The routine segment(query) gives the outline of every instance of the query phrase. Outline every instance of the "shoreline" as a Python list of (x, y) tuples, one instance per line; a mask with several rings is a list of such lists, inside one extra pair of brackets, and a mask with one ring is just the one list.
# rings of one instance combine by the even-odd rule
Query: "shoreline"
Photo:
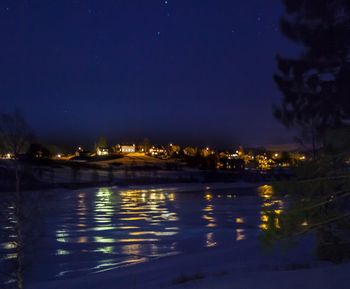
[[(240, 180), (223, 182), (221, 181), (207, 181), (182, 180), (150, 178), (140, 179), (128, 179), (117, 181), (110, 182), (106, 181), (96, 182), (79, 182), (59, 183), (51, 184), (40, 182), (34, 184), (28, 185), (21, 185), (21, 191), (46, 190), (64, 189), (71, 190), (76, 190), (90, 188), (106, 187), (133, 188), (148, 187), (152, 186), (157, 187), (166, 185), (167, 186), (176, 186), (183, 185), (190, 186), (196, 185), (196, 187), (201, 186), (207, 187), (220, 185), (221, 188), (234, 189), (247, 189), (256, 188), (261, 185), (271, 183), (269, 182), (248, 182)], [(0, 193), (9, 193), (14, 192), (14, 189), (10, 189), (6, 187), (0, 187)]]

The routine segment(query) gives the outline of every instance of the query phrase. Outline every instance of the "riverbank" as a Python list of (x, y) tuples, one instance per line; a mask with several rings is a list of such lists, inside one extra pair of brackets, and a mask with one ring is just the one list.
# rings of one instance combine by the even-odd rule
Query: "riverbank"
[[(247, 184), (253, 184), (258, 187), (262, 180), (246, 181), (238, 175), (230, 174), (226, 175), (215, 172), (211, 172), (196, 170), (170, 171), (154, 170), (156, 171), (148, 171), (146, 175), (143, 171), (134, 171), (126, 175), (124, 171), (114, 170), (110, 176), (107, 171), (80, 170), (80, 178), (73, 180), (70, 176), (69, 168), (60, 172), (56, 171), (53, 175), (55, 179), (50, 181), (50, 171), (48, 170), (45, 175), (40, 178), (37, 176), (28, 173), (22, 174), (20, 187), (22, 191), (53, 189), (77, 189), (99, 187), (111, 187), (116, 186), (120, 187), (137, 186), (163, 185), (180, 184), (212, 184), (221, 183), (243, 185), (243, 188)], [(14, 175), (7, 172), (2, 183), (0, 180), (0, 192), (9, 192), (15, 190), (15, 180)]]
[[(272, 172), (249, 170), (240, 171), (220, 170), (207, 170), (196, 168), (186, 166), (182, 164), (177, 166), (171, 165), (167, 162), (156, 159), (158, 162), (148, 162), (144, 163), (132, 162), (124, 162), (123, 165), (115, 166), (113, 162), (109, 161), (89, 162), (67, 161), (26, 161), (22, 162), (20, 168), (21, 190), (25, 191), (29, 190), (50, 189), (64, 188), (65, 189), (75, 189), (93, 187), (146, 185), (179, 183), (177, 184), (198, 183), (216, 183), (220, 182), (233, 183), (241, 182), (254, 183), (270, 182), (284, 176), (283, 174), (277, 175)], [(0, 192), (15, 191), (15, 173), (13, 165), (10, 161), (0, 161)]]

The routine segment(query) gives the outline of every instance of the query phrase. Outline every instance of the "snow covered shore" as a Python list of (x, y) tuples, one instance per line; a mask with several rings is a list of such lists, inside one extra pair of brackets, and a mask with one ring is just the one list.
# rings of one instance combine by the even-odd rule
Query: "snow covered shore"
[(309, 248), (304, 246), (293, 250), (293, 254), (285, 250), (275, 250), (268, 252), (262, 250), (258, 241), (243, 241), (238, 245), (222, 248), (209, 248), (192, 254), (173, 256), (129, 267), (121, 268), (77, 278), (33, 284), (28, 289), (56, 289), (60, 288), (69, 289), (83, 288), (88, 289), (112, 289), (116, 288), (131, 289), (176, 288), (199, 289), (289, 289), (303, 288), (312, 289), (348, 289), (350, 282), (350, 264), (335, 265), (328, 263), (319, 263), (314, 260)]

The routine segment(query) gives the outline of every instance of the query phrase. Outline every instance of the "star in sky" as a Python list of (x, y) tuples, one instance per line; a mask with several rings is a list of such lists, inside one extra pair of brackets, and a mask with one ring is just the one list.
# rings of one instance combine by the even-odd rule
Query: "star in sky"
[[(275, 55), (291, 48), (281, 35), (278, 26), (284, 8), (273, 1), (260, 0), (182, 1), (138, 1), (137, 5), (130, 0), (100, 1), (64, 0), (60, 1), (0, 0), (0, 31), (2, 36), (0, 72), (2, 103), (5, 110), (20, 106), (28, 117), (28, 121), (43, 137), (54, 138), (70, 125), (71, 131), (64, 136), (69, 144), (75, 139), (90, 142), (104, 130), (107, 137), (123, 140), (129, 138), (146, 136), (159, 142), (172, 138), (185, 143), (213, 140), (224, 145), (239, 139), (241, 143), (262, 143), (280, 139), (281, 131), (271, 112), (272, 102), (280, 96), (271, 77), (276, 70)], [(61, 104), (71, 104), (70, 114), (79, 116), (82, 122), (71, 125), (71, 120), (64, 116), (51, 117), (53, 110), (62, 109)], [(203, 126), (207, 128), (201, 137), (193, 136), (193, 131), (200, 130)], [(222, 104), (218, 110), (213, 109), (214, 100)], [(249, 131), (258, 128), (261, 133), (252, 135)], [(129, 119), (127, 126), (119, 126), (125, 119)], [(53, 95), (53, 89), (58, 89), (61, 95)], [(103, 110), (103, 117), (90, 117), (94, 115), (100, 115)], [(44, 116), (52, 121), (41, 121)], [(32, 103), (41, 103), (40, 107)], [(117, 106), (118, 114), (114, 113)], [(89, 132), (84, 131), (89, 126)], [(164, 106), (164, 102), (171, 104)]]

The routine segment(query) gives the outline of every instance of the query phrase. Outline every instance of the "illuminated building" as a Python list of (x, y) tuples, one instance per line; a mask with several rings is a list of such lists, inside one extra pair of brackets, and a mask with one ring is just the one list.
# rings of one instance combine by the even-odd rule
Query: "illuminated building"
[(226, 170), (241, 171), (243, 171), (245, 167), (244, 161), (240, 159), (234, 158), (236, 159), (230, 158), (221, 158), (219, 162), (219, 167)]
[(109, 154), (109, 149), (107, 148), (98, 147), (96, 150), (97, 155), (100, 156), (108, 156)]
[(136, 148), (135, 144), (124, 144), (120, 145), (120, 151), (123, 153), (134, 153), (136, 152)]
[(149, 151), (149, 153), (153, 156), (157, 156), (165, 154), (166, 151), (165, 150), (162, 146), (153, 146)]

